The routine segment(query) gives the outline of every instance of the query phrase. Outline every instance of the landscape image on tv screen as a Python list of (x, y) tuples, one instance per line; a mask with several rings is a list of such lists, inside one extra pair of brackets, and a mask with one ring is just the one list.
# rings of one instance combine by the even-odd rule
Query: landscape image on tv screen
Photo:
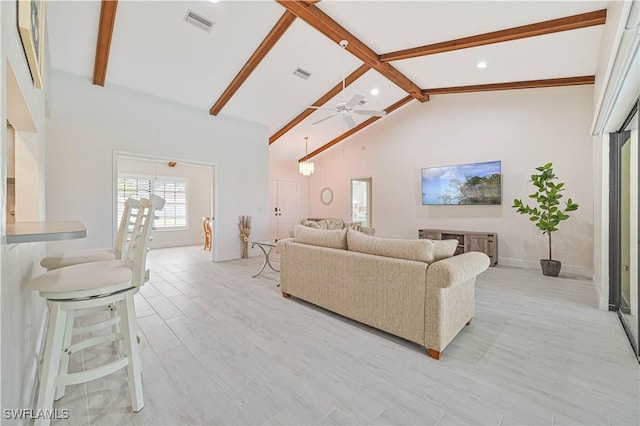
[(440, 167), (424, 168), (421, 173), (422, 205), (501, 205), (501, 162), (497, 161), (487, 162)]

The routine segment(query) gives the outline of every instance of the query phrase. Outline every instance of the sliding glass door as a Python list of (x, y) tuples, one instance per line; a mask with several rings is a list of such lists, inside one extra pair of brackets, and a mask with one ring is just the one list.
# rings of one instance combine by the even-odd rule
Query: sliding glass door
[(611, 193), (610, 256), (610, 297), (612, 309), (616, 310), (637, 356), (640, 355), (639, 346), (639, 326), (638, 307), (640, 303), (639, 288), (639, 234), (640, 222), (638, 217), (640, 180), (639, 175), (638, 110), (637, 102), (620, 131), (611, 136), (611, 177), (612, 189)]

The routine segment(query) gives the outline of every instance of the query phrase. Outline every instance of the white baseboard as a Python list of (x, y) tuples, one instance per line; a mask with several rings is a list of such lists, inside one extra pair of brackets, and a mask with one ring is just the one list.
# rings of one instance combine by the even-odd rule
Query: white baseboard
[[(499, 257), (498, 264), (499, 265), (509, 266), (514, 267), (528, 269), (540, 269), (540, 265), (539, 261), (532, 261), (528, 260), (507, 258)], [(591, 269), (583, 267), (571, 265), (562, 264), (562, 272), (569, 274), (575, 275), (586, 278), (592, 278), (593, 272)]]
[(592, 278), (593, 285), (595, 290), (598, 295), (598, 309), (608, 311), (609, 309), (609, 304), (608, 285), (606, 289), (607, 294), (603, 294), (603, 287), (602, 283), (598, 281), (595, 275)]
[[(25, 392), (22, 399), (23, 403), (22, 407), (29, 408), (35, 408), (37, 395), (36, 392), (38, 385), (39, 364), (43, 356), (44, 350), (46, 332), (48, 324), (48, 312), (46, 309), (43, 314), (34, 348), (35, 348), (30, 366), (23, 385)], [(30, 423), (30, 421), (26, 416), (21, 424), (26, 425)]]
[(608, 311), (609, 309), (609, 300), (607, 296), (606, 298), (601, 296), (598, 300), (598, 309), (601, 310)]

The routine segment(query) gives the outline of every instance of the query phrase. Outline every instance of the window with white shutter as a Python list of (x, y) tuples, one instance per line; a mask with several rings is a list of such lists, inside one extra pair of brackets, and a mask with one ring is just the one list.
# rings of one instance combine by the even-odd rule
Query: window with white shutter
[(166, 178), (158, 178), (142, 176), (119, 176), (117, 184), (117, 224), (119, 224), (124, 210), (124, 203), (129, 198), (149, 198), (150, 195), (157, 195), (161, 197), (166, 201), (163, 210), (156, 212), (157, 218), (154, 225), (156, 229), (175, 230), (187, 229), (188, 225), (188, 179)]
[(153, 188), (154, 194), (164, 198), (165, 204), (162, 211), (157, 211), (158, 218), (155, 223), (157, 228), (186, 228), (188, 224), (187, 221), (187, 191), (188, 183), (187, 179), (181, 180), (174, 179), (170, 180), (160, 178), (153, 181)]

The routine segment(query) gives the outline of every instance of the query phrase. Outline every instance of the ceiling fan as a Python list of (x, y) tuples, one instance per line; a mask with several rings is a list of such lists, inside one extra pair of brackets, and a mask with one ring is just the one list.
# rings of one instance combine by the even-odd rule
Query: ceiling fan
[(333, 117), (339, 113), (342, 117), (344, 122), (349, 129), (355, 127), (355, 122), (352, 116), (354, 114), (382, 117), (386, 115), (386, 111), (355, 109), (365, 98), (363, 95), (357, 94), (347, 101), (345, 91), (346, 86), (344, 72), (344, 54), (346, 54), (346, 48), (348, 44), (348, 40), (343, 40), (339, 43), (345, 52), (343, 55), (342, 68), (342, 101), (338, 102), (333, 108), (313, 106), (308, 107), (313, 109), (334, 111), (333, 113), (317, 121), (312, 123), (313, 126)]

